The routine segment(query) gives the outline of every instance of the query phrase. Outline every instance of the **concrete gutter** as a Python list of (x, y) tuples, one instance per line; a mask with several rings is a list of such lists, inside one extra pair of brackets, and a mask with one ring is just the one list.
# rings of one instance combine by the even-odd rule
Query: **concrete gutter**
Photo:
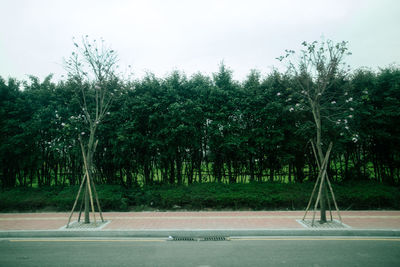
[(268, 229), (218, 230), (199, 229), (187, 230), (182, 230), (177, 229), (173, 230), (26, 230), (0, 231), (0, 238), (44, 238), (67, 237), (85, 237), (108, 238), (133, 238), (137, 237), (144, 238), (157, 237), (165, 238), (170, 236), (181, 237), (196, 237), (219, 236), (234, 237), (267, 236), (281, 236), (285, 237), (290, 236), (295, 236), (299, 237), (304, 236), (310, 236), (314, 237), (323, 236), (348, 236), (371, 237), (400, 237), (400, 229), (321, 229), (317, 230), (303, 229)]

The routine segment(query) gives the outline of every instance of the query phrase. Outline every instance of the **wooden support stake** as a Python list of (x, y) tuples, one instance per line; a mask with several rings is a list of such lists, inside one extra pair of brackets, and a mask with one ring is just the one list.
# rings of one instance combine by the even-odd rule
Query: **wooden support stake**
[[(78, 222), (80, 222), (82, 211), (84, 201), (84, 197), (81, 198), (81, 203), (79, 211)], [(87, 190), (87, 187), (84, 189)]]
[(70, 227), (69, 226), (70, 221), (72, 216), (78, 200), (79, 198), (80, 193), (84, 183), (85, 183), (85, 176), (87, 175), (84, 175), (81, 182), (79, 190), (72, 209), (70, 214), (66, 228)]
[[(310, 198), (304, 215), (302, 220), (304, 221), (305, 219), (311, 204), (313, 198), (318, 184), (321, 176), (319, 175), (318, 174), (317, 180), (315, 184)], [(313, 141), (311, 140), (310, 140), (315, 157), (316, 157), (317, 165), (320, 171), (320, 164), (318, 159), (316, 155), (316, 152)]]
[(99, 212), (102, 222), (104, 222), (103, 216), (102, 215), (102, 211), (100, 205), (100, 203), (98, 197), (97, 191), (94, 183), (92, 179), (91, 182), (93, 189), (94, 193), (98, 208)]
[(302, 220), (304, 221), (308, 212), (309, 208), (310, 208), (311, 204), (313, 198), (318, 184), (321, 176), (319, 175), (318, 174), (317, 180), (314, 186), (311, 197), (310, 197), (306, 210)]
[(317, 198), (314, 206), (312, 222), (311, 226), (314, 226), (314, 223), (316, 211), (318, 204), (318, 203), (320, 199), (323, 185), (323, 173), (325, 162), (325, 160), (322, 166), (322, 169), (320, 169), (319, 176), (321, 177), (319, 187)]
[[(333, 221), (332, 212), (331, 206), (330, 199), (327, 193), (327, 191), (326, 193), (327, 199), (329, 212), (330, 214), (330, 221)], [(328, 179), (328, 175), (327, 174), (326, 179)], [(326, 187), (325, 190), (326, 191)]]
[(82, 142), (80, 142), (81, 146), (82, 153), (83, 157), (84, 164), (87, 180), (87, 186), (89, 191), (90, 201), (94, 218), (94, 221), (95, 225), (97, 224), (96, 219), (94, 207), (93, 202), (93, 198), (90, 184), (91, 184), (90, 180), (89, 169), (88, 171), (87, 160), (85, 154), (84, 148)]
[(88, 174), (87, 177), (88, 181), (87, 182), (89, 191), (90, 199), (91, 206), (93, 214), (95, 226), (97, 224), (95, 211), (93, 201), (93, 197), (91, 188), (90, 183), (91, 185), (90, 179)]
[[(334, 193), (332, 188), (328, 174), (326, 174), (326, 178), (334, 204), (339, 217), (340, 222), (342, 222), (342, 221), (339, 208), (338, 208)], [(316, 153), (315, 146), (312, 140), (310, 140), (314, 154), (318, 167), (319, 168), (320, 168), (320, 164)], [(332, 222), (332, 214), (329, 197), (328, 198), (328, 203), (331, 219)], [(307, 213), (307, 209), (306, 212), (306, 213), (303, 219), (303, 221)]]
[(339, 217), (340, 222), (342, 223), (342, 220), (339, 208), (338, 207), (335, 197), (331, 184), (328, 177), (327, 176), (327, 180), (328, 184), (332, 197), (335, 207)]
[[(88, 190), (91, 207), (94, 219), (94, 223), (97, 224), (93, 198), (92, 189), (93, 187), (93, 192), (94, 192), (97, 204), (102, 222), (104, 222), (104, 218), (103, 218), (99, 200), (97, 192), (94, 183), (91, 178), (87, 162), (85, 151), (81, 137), (80, 135), (79, 138), (82, 153), (85, 170), (80, 186), (79, 190), (74, 203), (68, 221), (66, 228), (68, 228), (74, 211), (76, 207), (78, 200), (82, 190), (83, 186), (86, 181), (86, 186), (85, 190)], [(81, 216), (82, 210), (84, 197), (82, 197), (79, 214), (78, 221), (79, 223)], [(98, 141), (97, 139), (94, 147), (96, 148)]]
[(331, 149), (333, 144), (331, 142), (322, 164), (319, 174), (321, 177), (319, 190), (316, 202), (314, 206), (314, 210), (313, 214), (312, 225), (313, 227), (314, 224), (316, 209), (318, 205), (318, 203), (321, 197), (321, 193), (322, 191), (323, 185), (325, 178), (327, 169), (327, 165)]

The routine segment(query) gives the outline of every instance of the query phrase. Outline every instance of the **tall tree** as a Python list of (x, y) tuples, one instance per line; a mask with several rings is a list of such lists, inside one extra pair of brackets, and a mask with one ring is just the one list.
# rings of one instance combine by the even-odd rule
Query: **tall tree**
[(85, 223), (90, 223), (89, 212), (89, 194), (91, 194), (91, 184), (94, 168), (93, 159), (98, 141), (97, 132), (98, 127), (109, 113), (110, 106), (113, 99), (114, 91), (117, 87), (118, 81), (116, 74), (117, 55), (114, 51), (105, 45), (103, 40), (99, 43), (94, 40), (90, 42), (87, 35), (82, 38), (81, 44), (75, 43), (75, 50), (66, 62), (66, 67), (70, 81), (75, 84), (84, 120), (88, 134), (83, 130), (79, 135), (79, 139), (81, 143), (84, 163), (86, 171), (86, 176), (87, 180), (85, 194)]
[[(323, 140), (323, 130), (322, 126), (323, 122), (335, 122), (335, 118), (339, 112), (342, 117), (344, 111), (338, 102), (338, 98), (346, 95), (346, 93), (332, 91), (337, 81), (343, 79), (346, 74), (343, 61), (344, 57), (349, 54), (346, 42), (335, 43), (330, 40), (320, 42), (315, 41), (311, 43), (303, 42), (304, 50), (301, 50), (297, 63), (289, 58), (289, 71), (293, 72), (299, 86), (301, 99), (299, 104), (307, 106), (311, 110), (315, 131), (315, 136), (314, 141), (316, 149), (317, 159), (320, 168), (323, 168), (324, 158), (328, 159), (329, 154), (326, 155), (322, 145), (324, 141), (326, 145), (330, 140)], [(324, 170), (320, 169), (321, 179), (319, 199), (320, 203), (320, 222), (326, 222), (327, 194)], [(287, 50), (287, 55), (279, 58), (281, 60), (289, 57), (296, 52)], [(349, 97), (346, 101), (350, 103), (353, 99)]]

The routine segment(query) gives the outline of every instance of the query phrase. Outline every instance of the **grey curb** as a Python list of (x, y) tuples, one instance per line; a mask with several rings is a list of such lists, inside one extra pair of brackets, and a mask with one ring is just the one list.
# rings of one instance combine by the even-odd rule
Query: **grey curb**
[(195, 230), (103, 230), (99, 231), (93, 230), (26, 230), (4, 231), (0, 231), (0, 238), (43, 238), (66, 237), (85, 237), (108, 238), (128, 238), (139, 237), (143, 238), (148, 237), (154, 237), (165, 238), (171, 236), (187, 236), (194, 237), (217, 236), (241, 237), (246, 236), (303, 236), (343, 236), (384, 237), (400, 237), (400, 229), (382, 230), (384, 229), (329, 229), (317, 230), (295, 229), (280, 229), (274, 230), (270, 229), (260, 230), (246, 229), (248, 230), (207, 230), (197, 229)]

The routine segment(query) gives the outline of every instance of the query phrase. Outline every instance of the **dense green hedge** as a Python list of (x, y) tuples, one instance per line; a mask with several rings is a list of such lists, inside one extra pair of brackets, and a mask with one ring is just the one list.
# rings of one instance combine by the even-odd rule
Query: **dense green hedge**
[[(186, 186), (177, 186), (157, 185), (127, 189), (120, 186), (102, 185), (97, 187), (101, 204), (104, 211), (153, 210), (175, 210), (184, 209), (191, 210), (214, 209), (228, 209), (239, 210), (243, 209), (260, 210), (274, 210), (278, 209), (293, 210), (305, 209), (313, 187), (312, 183), (294, 184), (268, 183), (229, 184), (215, 183), (205, 183)], [(0, 211), (4, 212), (15, 211), (38, 211), (43, 210), (66, 211), (71, 209), (78, 189), (77, 185), (73, 187), (16, 188), (0, 191)], [(400, 209), (400, 188), (372, 182), (359, 182), (357, 183), (345, 183), (333, 185), (335, 193), (339, 206), (342, 210), (351, 209)]]

